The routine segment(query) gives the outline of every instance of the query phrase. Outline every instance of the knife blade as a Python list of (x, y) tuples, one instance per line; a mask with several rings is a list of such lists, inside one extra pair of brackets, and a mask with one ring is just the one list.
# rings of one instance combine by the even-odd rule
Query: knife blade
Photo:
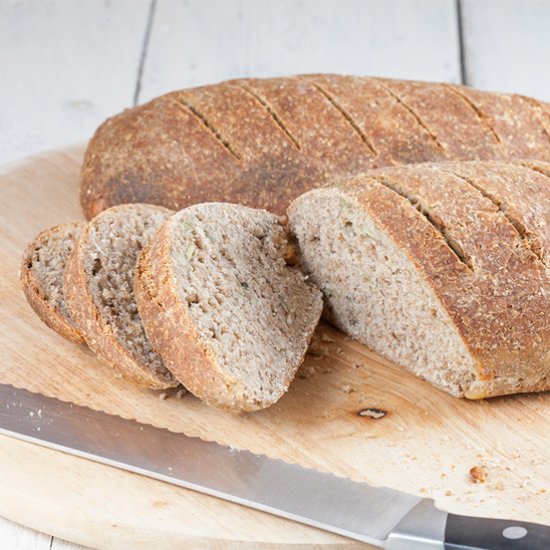
[(0, 383), (0, 433), (29, 442), (136, 473), (283, 517), (390, 550), (460, 550), (464, 549), (501, 550), (541, 550), (550, 548), (550, 528), (530, 523), (457, 516), (438, 509), (431, 500), (384, 487), (376, 487), (242, 450), (129, 420)]

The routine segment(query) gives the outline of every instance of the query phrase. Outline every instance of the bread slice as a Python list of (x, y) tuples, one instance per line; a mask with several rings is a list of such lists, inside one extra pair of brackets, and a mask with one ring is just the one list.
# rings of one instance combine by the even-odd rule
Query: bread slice
[(243, 206), (224, 203), (208, 203), (193, 206), (181, 211), (168, 220), (141, 253), (136, 275), (136, 298), (146, 331), (156, 349), (160, 351), (167, 367), (188, 390), (212, 406), (233, 411), (251, 411), (264, 408), (276, 402), (286, 391), (304, 356), (322, 310), (322, 294), (305, 280), (301, 273), (285, 264), (286, 229), (275, 215)]
[[(549, 202), (550, 186), (539, 185), (541, 175), (533, 170), (511, 171), (508, 163), (477, 163), (428, 164), (375, 170), (333, 186), (308, 192), (296, 200), (289, 209), (289, 222), (300, 244), (303, 268), (325, 293), (328, 318), (339, 328), (391, 360), (453, 395), (474, 398), (550, 389), (550, 320), (547, 313), (550, 306), (550, 271), (543, 251), (548, 249), (548, 233), (543, 231), (548, 215), (538, 206)], [(521, 216), (514, 185), (488, 187), (488, 181), (474, 175), (500, 172), (506, 177), (516, 174), (515, 184), (528, 188), (532, 207)], [(542, 223), (535, 223), (532, 218), (537, 213)]]
[(77, 343), (83, 343), (84, 340), (70, 316), (63, 291), (63, 275), (65, 267), (76, 240), (85, 224), (81, 222), (74, 222), (56, 226), (42, 231), (28, 245), (23, 256), (20, 274), (24, 293), (29, 304), (43, 322), (62, 336)]
[(123, 376), (141, 386), (153, 389), (164, 389), (178, 384), (164, 366), (160, 357), (153, 349), (144, 331), (135, 300), (133, 282), (136, 263), (140, 251), (154, 233), (171, 214), (169, 210), (159, 207), (141, 204), (129, 204), (108, 209), (92, 220), (82, 232), (70, 257), (65, 274), (64, 290), (71, 316), (92, 351), (116, 369)]

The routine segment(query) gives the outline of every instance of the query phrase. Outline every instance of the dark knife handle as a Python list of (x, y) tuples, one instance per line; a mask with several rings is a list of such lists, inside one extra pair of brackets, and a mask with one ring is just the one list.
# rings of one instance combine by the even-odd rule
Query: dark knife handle
[(505, 520), (479, 518), (456, 515), (449, 513), (446, 526), (444, 546), (445, 550), (550, 550), (550, 527), (531, 523)]

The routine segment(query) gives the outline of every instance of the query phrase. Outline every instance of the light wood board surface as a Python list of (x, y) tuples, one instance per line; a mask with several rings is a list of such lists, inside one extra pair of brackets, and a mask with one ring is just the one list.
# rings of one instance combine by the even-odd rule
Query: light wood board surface
[[(157, 393), (139, 391), (116, 378), (110, 369), (93, 358), (86, 348), (67, 342), (40, 323), (24, 300), (18, 281), (19, 261), (24, 244), (44, 227), (81, 217), (78, 205), (78, 176), (81, 148), (49, 153), (0, 170), (0, 347), (2, 354), (0, 381), (137, 420), (357, 479), (435, 498), (439, 506), (456, 513), (505, 517), (547, 523), (550, 516), (550, 451), (546, 442), (550, 428), (550, 395), (527, 395), (474, 403), (452, 398), (411, 376), (324, 324), (318, 331), (311, 351), (287, 395), (267, 411), (244, 415), (230, 415), (206, 407), (191, 395), (160, 400)], [(0, 437), (0, 515), (52, 535), (97, 548), (192, 548), (338, 546), (353, 544), (345, 539), (182, 489), (7, 438)], [(487, 469), (487, 482), (474, 485), (468, 473), (474, 465)], [(379, 420), (358, 416), (358, 412), (370, 406), (388, 412)]]

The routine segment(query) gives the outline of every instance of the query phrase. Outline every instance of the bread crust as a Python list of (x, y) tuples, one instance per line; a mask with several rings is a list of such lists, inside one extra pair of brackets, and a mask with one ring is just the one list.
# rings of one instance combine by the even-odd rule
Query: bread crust
[(508, 160), (512, 158), (535, 158), (543, 160), (550, 160), (546, 152), (550, 146), (550, 137), (546, 116), (540, 113), (549, 106), (534, 99), (515, 94), (488, 93), (472, 88), (462, 86), (452, 85), (453, 89), (458, 89), (478, 108), (501, 142), (504, 155), (494, 158)]
[(44, 295), (37, 281), (32, 272), (32, 258), (43, 239), (58, 232), (69, 226), (77, 228), (83, 228), (85, 223), (79, 222), (71, 222), (71, 223), (56, 226), (45, 230), (39, 233), (32, 242), (28, 244), (24, 252), (21, 267), (20, 277), (22, 284), (22, 289), (29, 304), (41, 320), (49, 327), (65, 338), (76, 343), (80, 344), (84, 343), (84, 339), (78, 330), (75, 324), (66, 319), (59, 310), (51, 305)]
[[(157, 390), (170, 388), (178, 385), (174, 379), (168, 379), (155, 373), (148, 369), (124, 346), (120, 342), (109, 325), (98, 310), (89, 287), (84, 262), (84, 248), (90, 233), (90, 224), (81, 232), (70, 257), (65, 271), (64, 290), (68, 306), (73, 319), (83, 335), (89, 348), (118, 372), (120, 376), (141, 387)], [(118, 210), (126, 208), (122, 205)], [(158, 207), (162, 212), (166, 209)]]
[[(232, 412), (248, 412), (258, 410), (273, 404), (289, 386), (301, 361), (297, 361), (294, 369), (289, 369), (285, 374), (284, 388), (282, 393), (274, 398), (261, 401), (251, 399), (241, 381), (231, 375), (219, 365), (214, 350), (202, 339), (189, 313), (187, 304), (182, 300), (177, 288), (176, 277), (172, 270), (171, 252), (172, 232), (177, 227), (176, 216), (165, 223), (141, 252), (136, 271), (135, 284), (135, 293), (139, 311), (148, 336), (155, 349), (160, 350), (165, 365), (189, 391), (210, 405)], [(312, 323), (306, 336), (302, 357), (306, 354), (308, 344), (316, 327), (316, 323)], [(320, 316), (322, 305), (319, 298), (317, 320)]]
[(424, 130), (432, 135), (432, 140), (437, 142), (441, 160), (468, 158), (478, 159), (495, 158), (504, 154), (501, 144), (483, 121), (480, 115), (464, 97), (460, 92), (460, 88), (454, 88), (446, 84), (426, 82), (404, 81), (380, 78), (374, 80), (381, 85), (399, 101), (410, 110), (410, 116), (417, 116), (417, 124), (421, 123), (425, 126)]
[(542, 262), (550, 267), (550, 194), (548, 190), (550, 186), (550, 180), (543, 170), (550, 170), (550, 164), (541, 162), (536, 165), (529, 162), (521, 162), (507, 163), (496, 161), (477, 162), (473, 161), (452, 163), (445, 165), (444, 169), (463, 178), (493, 202), (512, 224), (525, 243)]
[(165, 365), (180, 382), (192, 393), (211, 405), (229, 410), (250, 410), (245, 406), (238, 406), (237, 397), (245, 391), (237, 380), (226, 380), (224, 373), (220, 371), (213, 350), (208, 346), (201, 343), (199, 334), (190, 317), (186, 306), (175, 291), (169, 268), (170, 259), (169, 246), (169, 228), (166, 223), (142, 250), (137, 265), (135, 281), (135, 293), (139, 311), (147, 334), (155, 349), (161, 352)]
[[(417, 267), (427, 274), (426, 280), (435, 291), (454, 322), (463, 340), (476, 360), (479, 367), (477, 380), (463, 390), (463, 396), (471, 398), (479, 398), (519, 392), (542, 391), (550, 388), (548, 376), (550, 365), (550, 325), (546, 312), (550, 304), (543, 290), (550, 287), (549, 273), (537, 258), (525, 250), (513, 250), (511, 245), (488, 233), (478, 244), (479, 254), (484, 256), (485, 264), (479, 271), (470, 272), (456, 267), (446, 273), (441, 270), (441, 263), (434, 259), (426, 246), (419, 246), (417, 236), (393, 218), (384, 222), (385, 228), (400, 245), (404, 246)], [(378, 201), (371, 196), (361, 198), (364, 208), (369, 203), (369, 213), (381, 219)], [(503, 253), (499, 256), (487, 257), (500, 247)]]
[(107, 208), (121, 203), (142, 202), (161, 205), (177, 210), (192, 204), (207, 201), (229, 201), (283, 214), (289, 202), (307, 190), (362, 170), (397, 164), (444, 160), (518, 158), (526, 156), (550, 161), (550, 136), (545, 115), (547, 104), (516, 96), (477, 91), (461, 86), (336, 75), (306, 75), (262, 80), (244, 79), (171, 93), (110, 118), (98, 128), (87, 149), (81, 173), (81, 203), (86, 217), (90, 218)]
[[(366, 211), (381, 229), (401, 248), (440, 301), (477, 366), (474, 381), (468, 381), (454, 394), (474, 399), (521, 392), (550, 390), (550, 319), (547, 313), (550, 306), (550, 272), (547, 266), (520, 237), (511, 223), (489, 200), (448, 177), (445, 185), (443, 170), (460, 173), (461, 167), (470, 163), (445, 163), (421, 165), (369, 172), (339, 184), (342, 195)], [(389, 175), (396, 181), (410, 186), (425, 204), (429, 202), (429, 183), (438, 183), (441, 191), (432, 191), (435, 203), (443, 206), (439, 209), (433, 207), (430, 220), (415, 207), (416, 196), (409, 201), (381, 183)], [(444, 226), (472, 259), (471, 267), (459, 258), (434, 223)], [(548, 200), (550, 186), (545, 188), (538, 186), (539, 196), (535, 193), (530, 197), (533, 204)], [(549, 238), (542, 233), (538, 236), (547, 248)], [(300, 197), (290, 209), (292, 221), (292, 210), (299, 207)], [(490, 163), (491, 171), (497, 170), (498, 163)], [(446, 193), (455, 184), (457, 193)], [(476, 162), (473, 167), (483, 168), (483, 163)], [(503, 174), (509, 164), (503, 163)], [(521, 174), (529, 179), (529, 172)]]

